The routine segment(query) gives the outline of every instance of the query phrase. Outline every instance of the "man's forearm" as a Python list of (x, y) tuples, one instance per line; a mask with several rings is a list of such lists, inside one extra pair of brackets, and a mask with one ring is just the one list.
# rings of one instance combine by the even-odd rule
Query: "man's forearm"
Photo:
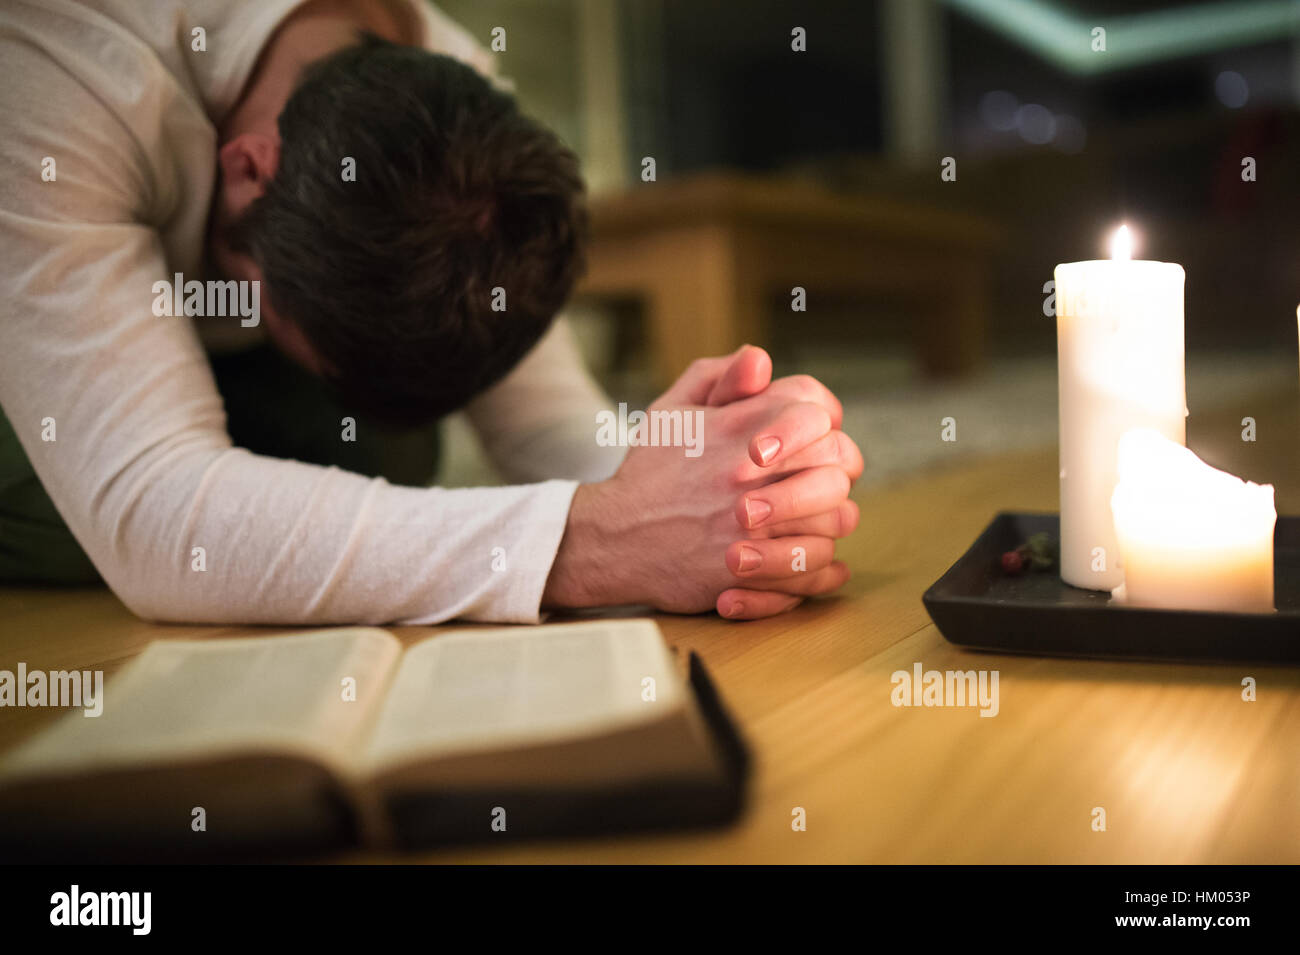
[(646, 599), (646, 595), (637, 584), (634, 562), (629, 559), (627, 547), (633, 544), (629, 516), (619, 504), (617, 492), (610, 480), (597, 483), (579, 485), (573, 497), (565, 530), (545, 587), (542, 604), (545, 609), (584, 608), (635, 603)]

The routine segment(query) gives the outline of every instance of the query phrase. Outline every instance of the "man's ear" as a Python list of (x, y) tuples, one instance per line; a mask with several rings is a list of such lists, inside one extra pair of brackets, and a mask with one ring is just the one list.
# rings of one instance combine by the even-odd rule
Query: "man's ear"
[(223, 180), (222, 188), (228, 213), (236, 217), (264, 193), (278, 168), (279, 142), (261, 133), (243, 133), (224, 143), (219, 150), (219, 159)]

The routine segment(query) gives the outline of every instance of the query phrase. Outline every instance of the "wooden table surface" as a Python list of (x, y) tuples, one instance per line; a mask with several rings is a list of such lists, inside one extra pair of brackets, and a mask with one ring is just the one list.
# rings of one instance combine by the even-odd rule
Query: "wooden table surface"
[[(905, 483), (861, 494), (862, 528), (839, 549), (855, 572), (842, 594), (767, 621), (735, 624), (711, 616), (659, 618), (670, 644), (699, 651), (756, 754), (749, 809), (734, 828), (705, 833), (527, 845), (388, 858), (355, 852), (340, 861), (615, 862), (961, 862), (1288, 863), (1300, 862), (1300, 669), (1264, 666), (1096, 662), (973, 653), (948, 645), (929, 621), (919, 597), (999, 510), (1056, 510), (1057, 451), (1043, 448), (978, 460), (961, 458)], [(156, 638), (269, 632), (252, 628), (160, 627), (137, 621), (105, 590), (0, 589), (0, 666), (102, 668), (110, 673)], [(1191, 426), (1188, 442), (1220, 467), (1235, 464), (1245, 476), (1278, 484), (1279, 513), (1300, 511), (1294, 393), (1249, 402)], [(999, 670), (1000, 713), (982, 719), (975, 708), (893, 707), (890, 674), (920, 661), (926, 669)], [(59, 715), (56, 710), (0, 709), (0, 751)], [(1235, 422), (1245, 413), (1258, 418), (1259, 441), (1245, 445)], [(1247, 675), (1258, 681), (1258, 701), (1243, 702), (1240, 682)], [(1093, 807), (1106, 809), (1107, 831), (1092, 831)], [(807, 831), (792, 831), (792, 808), (806, 810)], [(436, 627), (396, 630), (410, 641), (427, 637)]]

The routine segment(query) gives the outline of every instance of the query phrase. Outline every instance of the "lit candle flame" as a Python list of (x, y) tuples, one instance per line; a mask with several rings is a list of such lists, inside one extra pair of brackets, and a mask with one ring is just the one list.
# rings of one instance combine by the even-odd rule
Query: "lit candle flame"
[(1112, 238), (1111, 249), (1111, 256), (1114, 261), (1126, 261), (1131, 260), (1133, 243), (1129, 228), (1126, 224), (1120, 226)]

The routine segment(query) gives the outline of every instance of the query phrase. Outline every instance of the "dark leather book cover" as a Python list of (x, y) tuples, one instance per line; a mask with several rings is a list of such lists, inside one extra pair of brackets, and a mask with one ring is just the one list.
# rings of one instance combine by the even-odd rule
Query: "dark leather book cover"
[[(325, 768), (302, 760), (251, 756), (194, 765), (125, 771), (67, 781), (75, 790), (50, 801), (48, 790), (8, 791), (0, 801), (0, 860), (11, 862), (217, 862), (310, 860), (326, 854), (361, 847), (358, 814)], [(386, 799), (396, 849), (413, 850), (476, 843), (595, 836), (635, 831), (701, 828), (728, 824), (742, 812), (750, 769), (750, 754), (698, 655), (690, 653), (688, 680), (712, 743), (718, 773), (715, 779), (646, 781), (640, 784), (577, 789), (527, 788), (421, 793)], [(488, 823), (494, 806), (508, 807), (507, 831), (495, 832)], [(206, 807), (207, 831), (194, 831), (189, 823), (193, 806)]]

